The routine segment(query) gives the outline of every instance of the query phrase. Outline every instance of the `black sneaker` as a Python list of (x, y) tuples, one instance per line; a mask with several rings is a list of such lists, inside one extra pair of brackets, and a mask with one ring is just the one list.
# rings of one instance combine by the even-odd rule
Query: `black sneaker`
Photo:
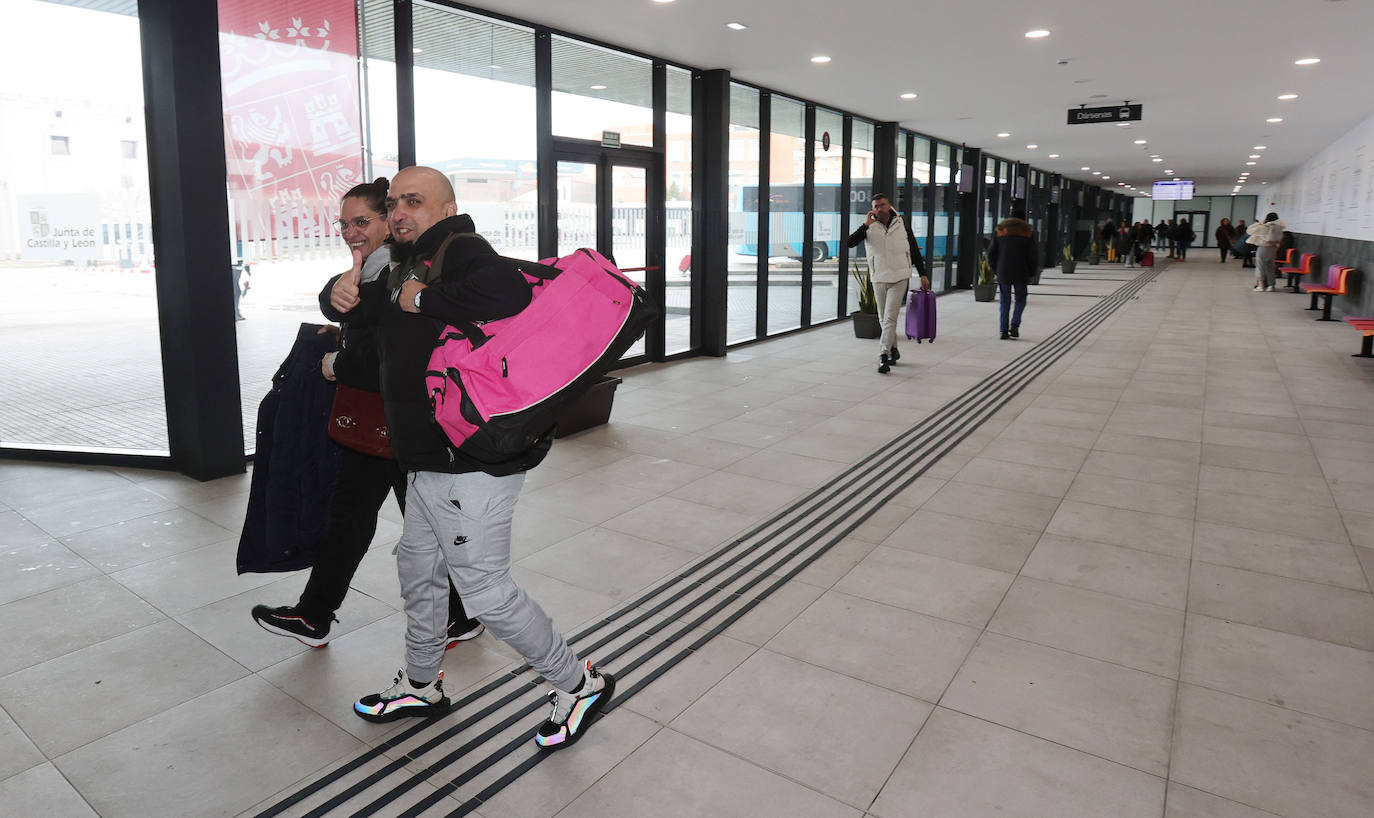
[(251, 612), (253, 619), (264, 629), (273, 633), (294, 638), (306, 645), (317, 649), (327, 645), (331, 622), (336, 620), (332, 618), (318, 625), (305, 617), (293, 606), (285, 606), (273, 608), (263, 605), (256, 605)]
[(890, 349), (889, 354), (889, 360), (891, 364), (895, 365), (901, 357), (896, 346), (895, 346)]
[(475, 618), (461, 621), (449, 622), (447, 629), (447, 642), (445, 650), (451, 649), (461, 642), (469, 641), (478, 637), (485, 631), (485, 626)]
[(882, 354), (880, 357), (880, 362), (877, 371), (881, 374), (886, 374), (890, 372), (890, 360), (886, 354)]
[(552, 712), (535, 737), (537, 745), (543, 750), (557, 750), (575, 743), (593, 722), (615, 690), (615, 678), (609, 673), (602, 673), (587, 660), (584, 665), (584, 679), (576, 692), (550, 691), (549, 695), (552, 705)]
[(1012, 338), (1019, 338), (1019, 325), (1012, 324), (1009, 329), (1009, 333)]
[(404, 670), (399, 670), (391, 687), (380, 693), (366, 695), (354, 703), (355, 714), (370, 722), (383, 723), (406, 717), (428, 718), (442, 715), (451, 709), (451, 702), (442, 689), (443, 672), (441, 670), (434, 682), (419, 688), (407, 679)]
[(1002, 331), (1000, 334), (1000, 340), (1010, 340), (1010, 335), (1008, 331)]

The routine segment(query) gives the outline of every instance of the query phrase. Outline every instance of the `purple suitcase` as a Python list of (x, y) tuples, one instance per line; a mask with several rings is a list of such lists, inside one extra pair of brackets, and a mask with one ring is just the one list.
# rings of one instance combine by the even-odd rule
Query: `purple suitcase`
[(931, 290), (913, 290), (908, 297), (906, 320), (906, 334), (908, 339), (915, 339), (919, 343), (923, 340), (935, 341), (936, 333), (936, 296)]

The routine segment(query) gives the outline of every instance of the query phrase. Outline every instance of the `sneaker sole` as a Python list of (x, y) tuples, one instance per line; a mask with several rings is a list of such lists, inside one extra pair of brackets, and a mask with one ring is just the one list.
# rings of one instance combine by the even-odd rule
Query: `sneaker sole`
[(485, 632), (485, 626), (480, 624), (476, 628), (456, 637), (449, 637), (449, 640), (445, 647), (445, 651), (450, 650), (459, 644), (477, 638)]
[(329, 637), (318, 638), (314, 638), (302, 635), (276, 626), (265, 620), (255, 618), (255, 622), (266, 631), (278, 635), (293, 638), (305, 645), (312, 648), (321, 648), (326, 647), (329, 641)]
[(596, 702), (588, 708), (579, 730), (560, 743), (546, 746), (535, 742), (537, 747), (542, 751), (551, 752), (563, 749), (576, 743), (600, 717), (606, 704), (614, 694), (616, 686), (616, 681), (613, 674), (601, 670), (600, 675), (604, 679), (605, 684)]
[(379, 714), (370, 714), (358, 710), (355, 702), (354, 711), (355, 715), (367, 721), (374, 723), (385, 723), (405, 718), (416, 718), (431, 719), (440, 717), (449, 713), (454, 708), (451, 700), (446, 696), (438, 702), (425, 707), (407, 707), (396, 710), (389, 710)]

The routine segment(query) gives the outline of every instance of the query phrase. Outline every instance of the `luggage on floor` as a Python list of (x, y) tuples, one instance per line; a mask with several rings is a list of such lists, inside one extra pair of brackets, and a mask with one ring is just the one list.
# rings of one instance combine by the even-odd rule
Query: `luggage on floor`
[(936, 336), (936, 296), (930, 289), (913, 290), (908, 297), (906, 320), (906, 335), (908, 339), (935, 341)]
[(1153, 252), (1145, 252), (1141, 258), (1139, 263), (1143, 266), (1148, 267), (1153, 267), (1155, 263)]

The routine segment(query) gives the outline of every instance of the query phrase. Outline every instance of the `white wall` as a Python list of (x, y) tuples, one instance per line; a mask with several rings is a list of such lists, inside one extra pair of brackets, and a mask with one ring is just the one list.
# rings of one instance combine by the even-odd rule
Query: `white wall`
[(1368, 241), (1374, 241), (1374, 116), (1371, 116), (1271, 188), (1267, 200), (1261, 199), (1261, 214), (1274, 209), (1294, 232)]

